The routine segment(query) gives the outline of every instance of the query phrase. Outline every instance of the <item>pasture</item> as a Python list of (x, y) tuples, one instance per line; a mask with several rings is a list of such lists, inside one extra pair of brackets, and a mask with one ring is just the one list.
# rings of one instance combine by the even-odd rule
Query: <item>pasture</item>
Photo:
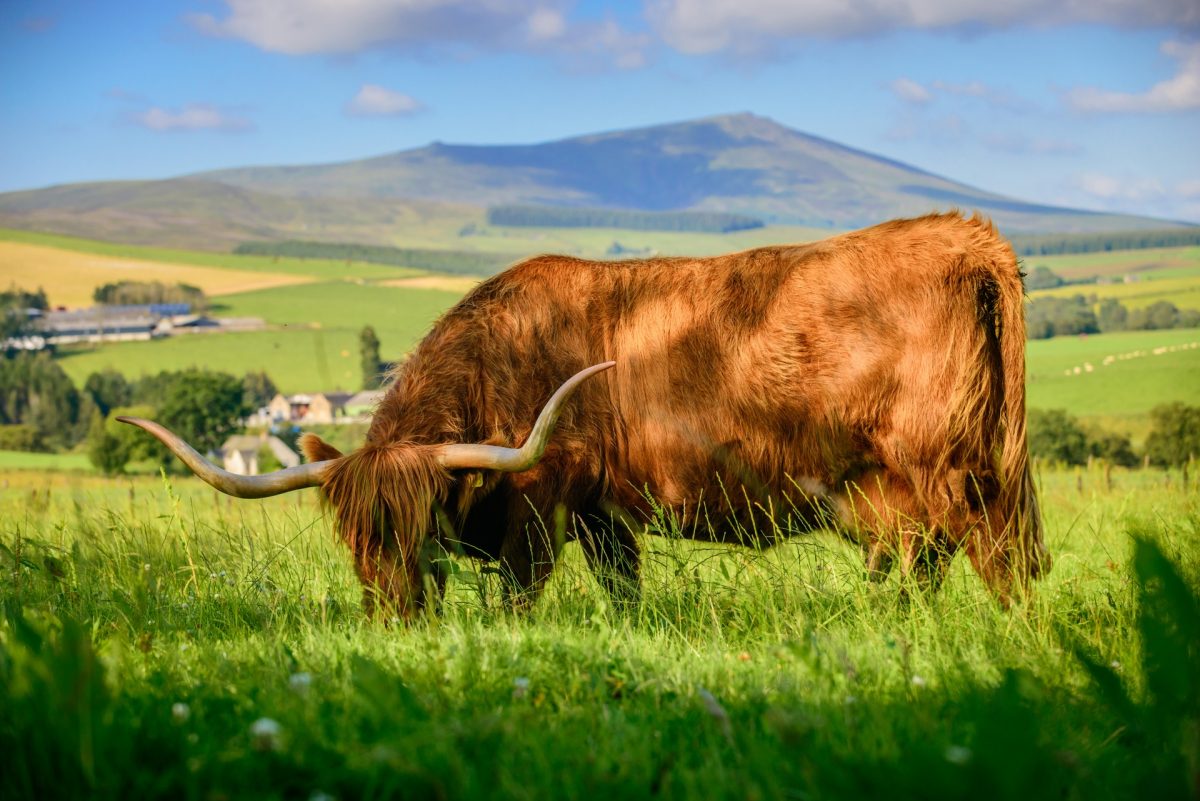
[[(0, 601), (0, 797), (375, 798), (808, 798), (889, 797), (1033, 799), (1182, 798), (1196, 790), (1195, 677), (1178, 642), (1200, 623), (1180, 617), (1200, 589), (1200, 505), (1178, 474), (1117, 471), (1111, 490), (1098, 474), (1043, 473), (1039, 478), (1054, 569), (1016, 610), (1002, 612), (960, 558), (939, 595), (902, 598), (897, 579), (867, 585), (856, 552), (828, 533), (799, 537), (766, 553), (682, 542), (666, 520), (652, 521), (644, 601), (634, 610), (613, 609), (570, 544), (543, 598), (523, 617), (502, 609), (497, 577), (457, 557), (442, 618), (428, 617), (409, 627), (363, 618), (355, 578), (311, 492), (263, 501), (231, 501), (190, 478), (105, 480), (80, 475), (5, 473), (0, 488)], [(1145, 544), (1135, 549), (1135, 537), (1156, 543), (1182, 577), (1182, 585)]]
[(1053, 338), (1027, 342), (1027, 401), (1030, 408), (1066, 409), (1075, 415), (1133, 435), (1139, 440), (1143, 436), (1148, 413), (1155, 405), (1177, 401), (1194, 404), (1200, 393), (1200, 329), (1174, 329)]
[(241, 333), (187, 335), (152, 341), (107, 344), (63, 351), (60, 364), (76, 384), (82, 384), (90, 373), (111, 366), (130, 377), (193, 366), (222, 370), (238, 375), (253, 370), (266, 370), (282, 392), (307, 392), (329, 390), (357, 391), (362, 383), (358, 337), (363, 325), (373, 324), (381, 340), (383, 359), (398, 359), (427, 332), (434, 320), (461, 296), (438, 289), (381, 286), (363, 282), (342, 281), (313, 283), (220, 297), (217, 314), (264, 317), (271, 330)]
[(1179, 247), (1056, 256), (1033, 256), (1025, 259), (1024, 267), (1027, 272), (1038, 266), (1046, 266), (1065, 279), (1074, 280), (1100, 277), (1109, 283), (1077, 284), (1034, 291), (1032, 297), (1067, 297), (1078, 294), (1093, 296), (1098, 300), (1114, 298), (1130, 309), (1143, 308), (1159, 301), (1169, 301), (1181, 309), (1200, 309), (1200, 247)]
[(45, 287), (50, 306), (84, 307), (92, 305), (92, 290), (103, 284), (124, 281), (183, 283), (198, 287), (211, 296), (282, 286), (312, 280), (307, 277), (275, 272), (249, 271), (105, 256), (18, 242), (0, 241), (0, 275), (11, 285), (30, 290)]

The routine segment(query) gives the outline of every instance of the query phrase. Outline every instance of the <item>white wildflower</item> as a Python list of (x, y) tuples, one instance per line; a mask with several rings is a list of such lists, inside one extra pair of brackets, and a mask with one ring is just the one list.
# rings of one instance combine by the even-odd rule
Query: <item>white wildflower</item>
[(921, 688), (926, 686), (927, 683), (925, 679), (919, 675), (913, 675), (911, 679), (911, 684), (915, 687)]
[(946, 748), (944, 755), (947, 762), (958, 765), (963, 765), (970, 761), (972, 757), (972, 753), (970, 749), (963, 746), (955, 745), (951, 745)]
[(176, 723), (182, 724), (188, 720), (190, 716), (190, 709), (187, 703), (177, 702), (172, 705), (171, 709), (172, 717)]
[(289, 678), (289, 688), (300, 695), (306, 694), (310, 687), (312, 682), (312, 676), (307, 672), (299, 672), (292, 674)]
[(513, 685), (512, 696), (513, 700), (519, 700), (523, 698), (527, 695), (530, 684), (530, 679), (526, 677), (518, 677), (513, 679)]
[(282, 728), (278, 722), (272, 719), (264, 717), (258, 719), (251, 725), (250, 730), (253, 748), (259, 751), (265, 751), (278, 750)]

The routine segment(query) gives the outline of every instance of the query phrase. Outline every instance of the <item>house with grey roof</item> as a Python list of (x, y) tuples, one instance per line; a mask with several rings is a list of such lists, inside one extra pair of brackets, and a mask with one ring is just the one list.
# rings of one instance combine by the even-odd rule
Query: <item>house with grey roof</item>
[(293, 467), (301, 463), (301, 457), (276, 436), (264, 435), (238, 435), (230, 436), (221, 447), (219, 454), (227, 471), (240, 475), (258, 475), (260, 471), (259, 456), (264, 449), (270, 452), (283, 467)]

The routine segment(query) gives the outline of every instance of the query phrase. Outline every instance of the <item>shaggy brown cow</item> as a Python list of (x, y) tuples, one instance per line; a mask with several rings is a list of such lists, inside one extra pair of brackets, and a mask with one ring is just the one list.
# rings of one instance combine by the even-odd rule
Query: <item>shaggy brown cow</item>
[(637, 584), (637, 522), (651, 513), (651, 500), (673, 512), (689, 538), (769, 542), (784, 532), (833, 524), (862, 547), (870, 576), (883, 578), (897, 555), (904, 571), (934, 586), (959, 546), (1002, 601), (1047, 564), (1027, 454), (1025, 424), (1023, 287), (1017, 259), (988, 221), (950, 214), (895, 221), (810, 244), (766, 247), (718, 257), (595, 262), (560, 256), (531, 258), (482, 283), (446, 314), (394, 375), (362, 448), (345, 456), (311, 434), (302, 442), (310, 464), (261, 477), (232, 476), (212, 466), (170, 433), (148, 421), (128, 420), (152, 432), (216, 488), (241, 497), (259, 497), (308, 486), (321, 486), (367, 591), (365, 596), (411, 615), (441, 583), (429, 554), (449, 550), (497, 561), (524, 598), (533, 597), (553, 566), (561, 538), (545, 535), (561, 511), (605, 584), (617, 595)]

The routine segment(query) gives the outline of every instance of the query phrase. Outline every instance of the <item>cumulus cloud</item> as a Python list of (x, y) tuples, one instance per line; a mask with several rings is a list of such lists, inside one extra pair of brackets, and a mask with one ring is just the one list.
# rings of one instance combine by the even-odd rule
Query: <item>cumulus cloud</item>
[(624, 31), (614, 20), (572, 22), (566, 15), (567, 0), (328, 0), (224, 0), (229, 12), (223, 15), (200, 13), (188, 17), (193, 27), (209, 35), (243, 40), (265, 51), (297, 55), (320, 54), (352, 54), (370, 50), (387, 49), (460, 55), (492, 50), (516, 50), (593, 58), (603, 54), (611, 65), (621, 68), (639, 67), (645, 62), (644, 48), (650, 44), (649, 36)]
[(1160, 47), (1161, 51), (1178, 62), (1178, 69), (1174, 76), (1153, 86), (1143, 93), (1130, 93), (1109, 91), (1093, 87), (1081, 87), (1065, 92), (1064, 99), (1068, 106), (1077, 111), (1093, 113), (1124, 113), (1169, 112), (1200, 109), (1200, 42), (1167, 41)]
[(228, 113), (208, 104), (188, 104), (177, 110), (166, 109), (156, 106), (130, 114), (130, 118), (134, 123), (150, 130), (162, 132), (203, 131), (239, 132), (251, 130), (254, 126), (248, 119)]
[(347, 103), (345, 109), (347, 113), (356, 116), (404, 116), (411, 115), (423, 109), (423, 105), (411, 96), (376, 84), (364, 84), (352, 100)]
[(1185, 30), (1200, 30), (1200, 6), (1193, 0), (1068, 0), (1052, 4), (1039, 0), (871, 0), (810, 0), (806, 2), (784, 2), (773, 0), (647, 0), (647, 18), (668, 44), (683, 53), (700, 54), (720, 52), (751, 54), (770, 51), (775, 44), (790, 39), (863, 37), (893, 30), (963, 30), (1024, 25), (1102, 24), (1133, 28), (1164, 27)]

